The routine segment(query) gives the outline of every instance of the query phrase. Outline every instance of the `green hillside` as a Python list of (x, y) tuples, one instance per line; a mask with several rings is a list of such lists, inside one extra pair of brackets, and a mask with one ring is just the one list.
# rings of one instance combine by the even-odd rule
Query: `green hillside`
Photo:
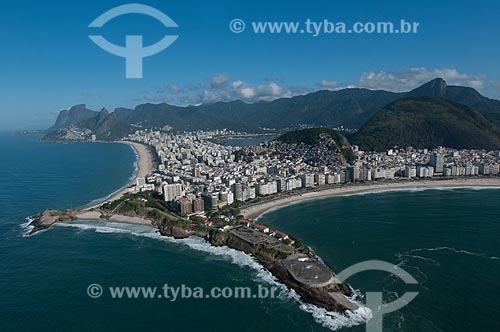
[(382, 151), (396, 146), (403, 147), (412, 146), (418, 148), (433, 148), (439, 146), (443, 146), (460, 149), (500, 149), (500, 130), (493, 122), (480, 112), (469, 107), (436, 97), (417, 97), (399, 100), (385, 107), (365, 123), (350, 139), (351, 143), (359, 145), (360, 149)]
[(321, 139), (325, 134), (335, 141), (335, 145), (337, 149), (337, 151), (341, 153), (348, 162), (352, 161), (354, 159), (354, 155), (351, 146), (346, 138), (339, 132), (335, 130), (328, 128), (320, 127), (322, 128), (314, 128), (291, 131), (275, 139), (278, 141), (289, 144), (299, 144), (301, 143), (313, 146), (321, 143)]

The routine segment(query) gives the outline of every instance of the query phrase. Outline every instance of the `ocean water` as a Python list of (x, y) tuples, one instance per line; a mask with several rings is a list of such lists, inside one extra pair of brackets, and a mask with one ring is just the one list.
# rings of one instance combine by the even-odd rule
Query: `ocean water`
[[(41, 143), (36, 136), (16, 136), (0, 132), (0, 173), (3, 179), (0, 191), (0, 331), (235, 331), (362, 331), (364, 327), (346, 327), (356, 322), (357, 317), (326, 317), (319, 311), (300, 303), (294, 295), (275, 282), (270, 274), (250, 257), (234, 250), (210, 247), (198, 239), (174, 240), (161, 237), (151, 228), (146, 227), (88, 222), (60, 225), (31, 237), (24, 237), (26, 217), (46, 208), (65, 208), (85, 205), (104, 197), (124, 186), (133, 174), (135, 155), (127, 145), (90, 143), (66, 144)], [(261, 220), (302, 237), (336, 271), (366, 259), (382, 259), (399, 265), (414, 275), (421, 284), (415, 288), (421, 293), (410, 305), (386, 318), (384, 331), (458, 331), (499, 330), (500, 305), (496, 294), (500, 286), (499, 208), (500, 190), (447, 190), (442, 191), (402, 192), (332, 198), (290, 206), (264, 215)], [(87, 295), (87, 286), (96, 283), (106, 286), (179, 286), (183, 284), (193, 287), (240, 287), (275, 286), (280, 289), (280, 297), (272, 299), (180, 299), (174, 302), (164, 299), (111, 299), (108, 295), (94, 300)], [(388, 301), (406, 290), (406, 286), (383, 273), (365, 273), (355, 276), (348, 282), (361, 293), (383, 289)]]
[(106, 196), (127, 184), (134, 171), (135, 156), (130, 147), (120, 144), (81, 143), (73, 144), (41, 143), (38, 136), (14, 136), (8, 133), (0, 133), (0, 173), (3, 179), (0, 192), (0, 331), (177, 331), (234, 331), (235, 327), (242, 331), (290, 329), (295, 330), (330, 331), (315, 322), (311, 314), (301, 309), (288, 292), (276, 299), (187, 299), (171, 302), (165, 299), (112, 299), (108, 296), (93, 300), (87, 294), (87, 287), (96, 282), (104, 287), (119, 286), (163, 287), (162, 285), (200, 287), (208, 290), (213, 287), (235, 287), (248, 286), (255, 290), (259, 284), (273, 286), (273, 277), (248, 256), (236, 251), (223, 248), (213, 248), (196, 239), (176, 241), (158, 236), (152, 228), (126, 225), (104, 225), (100, 223), (80, 223), (69, 226), (58, 226), (30, 237), (22, 237), (26, 230), (20, 226), (26, 222), (26, 217), (47, 208), (63, 208), (82, 206)]
[[(409, 305), (384, 317), (384, 331), (500, 331), (500, 301), (498, 297), (500, 288), (500, 189), (473, 189), (431, 190), (413, 189), (406, 191), (364, 194), (330, 198), (297, 204), (260, 216), (259, 221), (281, 229), (286, 232), (297, 234), (317, 252), (329, 266), (338, 272), (356, 263), (374, 259), (389, 262), (406, 270), (419, 282), (418, 286), (404, 284), (401, 280), (384, 272), (367, 271), (351, 277), (348, 282), (362, 293), (369, 291), (378, 292), (382, 291), (387, 302), (393, 301), (407, 291), (416, 291), (420, 293)], [(364, 331), (360, 326), (348, 331)]]

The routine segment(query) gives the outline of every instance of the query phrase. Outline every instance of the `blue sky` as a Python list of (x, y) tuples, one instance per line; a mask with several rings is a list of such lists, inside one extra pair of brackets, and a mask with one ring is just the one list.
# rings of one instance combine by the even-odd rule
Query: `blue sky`
[[(487, 96), (500, 98), (500, 44), (498, 40), (500, 29), (500, 5), (494, 1), (325, 1), (193, 1), (189, 0), (139, 1), (163, 11), (178, 24), (180, 28), (168, 29), (152, 18), (142, 15), (126, 15), (110, 21), (98, 31), (112, 43), (124, 45), (125, 35), (144, 35), (144, 45), (154, 44), (166, 34), (179, 34), (179, 39), (163, 52), (143, 60), (143, 79), (125, 79), (125, 59), (107, 53), (90, 41), (88, 35), (97, 31), (88, 28), (89, 23), (104, 12), (129, 1), (78, 0), (70, 1), (18, 1), (3, 4), (0, 14), (2, 41), (0, 87), (2, 99), (0, 105), (1, 118), (0, 129), (46, 128), (54, 121), (58, 111), (83, 102), (93, 109), (123, 107), (132, 107), (140, 103), (165, 101), (176, 104), (211, 102), (218, 100), (244, 99), (249, 102), (288, 96), (324, 88), (334, 89), (349, 86), (360, 86), (400, 91), (409, 89), (435, 76), (443, 76), (451, 83), (474, 86)], [(302, 21), (308, 20), (354, 23), (360, 21), (416, 21), (420, 23), (418, 34), (407, 35), (381, 35), (371, 34), (322, 35), (315, 37), (305, 34), (252, 34), (249, 25), (255, 21)], [(232, 33), (227, 25), (234, 17), (247, 21), (247, 29), (239, 34)]]

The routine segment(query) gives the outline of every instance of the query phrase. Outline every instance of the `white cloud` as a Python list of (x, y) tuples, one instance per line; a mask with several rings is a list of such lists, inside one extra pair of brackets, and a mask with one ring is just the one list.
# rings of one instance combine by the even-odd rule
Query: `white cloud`
[(323, 80), (316, 85), (320, 87), (320, 88), (327, 89), (333, 89), (337, 88), (337, 82), (333, 81)]
[(218, 88), (222, 88), (226, 85), (230, 78), (229, 77), (226, 73), (219, 73), (219, 74), (212, 76), (210, 80), (210, 84), (211, 88), (217, 89)]
[(191, 83), (187, 85), (186, 88), (191, 91), (199, 91), (201, 89), (201, 85), (199, 84), (193, 84)]
[(256, 95), (256, 93), (254, 89), (250, 87), (243, 87), (237, 91), (238, 95), (243, 99), (247, 99), (246, 100), (254, 98)]
[(173, 94), (177, 94), (183, 92), (183, 89), (177, 85), (175, 84), (170, 84), (168, 87), (169, 92)]
[(468, 86), (477, 89), (484, 89), (488, 84), (487, 78), (483, 75), (462, 73), (453, 68), (439, 68), (431, 69), (420, 67), (418, 68), (412, 68), (408, 71), (396, 72), (372, 71), (363, 73), (359, 81), (359, 86), (372, 89), (379, 89), (399, 92), (411, 90), (436, 78), (442, 78), (446, 81), (448, 85), (455, 85)]
[[(304, 87), (288, 87), (269, 80), (264, 80), (265, 82), (261, 84), (256, 84), (247, 82), (240, 80), (230, 80), (226, 74), (219, 74), (210, 78), (207, 85), (191, 85), (185, 88), (179, 88), (181, 92), (178, 95), (172, 94), (178, 104), (189, 104), (193, 105), (203, 103), (212, 103), (220, 101), (226, 102), (236, 100), (240, 100), (251, 103), (259, 101), (271, 101), (275, 99), (308, 93), (311, 89)], [(152, 100), (153, 96), (148, 95), (144, 97), (147, 100)]]
[(279, 80), (270, 76), (265, 78), (261, 82), (253, 83), (238, 79), (232, 79), (225, 73), (215, 75), (202, 82), (196, 82), (183, 85), (174, 84), (166, 85), (161, 89), (157, 89), (153, 92), (149, 92), (142, 98), (150, 102), (164, 102), (179, 105), (193, 105), (213, 103), (220, 101), (225, 102), (240, 100), (249, 103), (261, 101), (270, 101), (280, 98), (284, 98), (307, 94), (314, 91), (327, 89), (333, 91), (357, 87), (395, 91), (409, 91), (435, 78), (440, 77), (446, 80), (449, 85), (459, 85), (468, 86), (478, 89), (490, 89), (498, 91), (500, 87), (500, 83), (489, 80), (483, 75), (478, 75), (462, 73), (452, 68), (431, 69), (423, 68), (413, 68), (407, 71), (397, 72), (372, 71), (363, 73), (357, 85), (347, 84), (341, 84), (333, 80), (323, 80), (311, 87), (286, 85), (284, 80)]

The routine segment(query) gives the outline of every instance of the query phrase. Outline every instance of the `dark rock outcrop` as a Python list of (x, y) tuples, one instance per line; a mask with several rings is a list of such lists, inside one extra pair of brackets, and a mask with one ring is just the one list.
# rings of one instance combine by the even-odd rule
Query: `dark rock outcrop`
[(282, 260), (260, 246), (253, 246), (234, 235), (230, 233), (213, 230), (206, 232), (193, 231), (174, 226), (159, 226), (160, 235), (171, 236), (178, 239), (193, 236), (197, 236), (206, 239), (212, 246), (224, 246), (247, 253), (256, 259), (265, 267), (280, 281), (288, 287), (296, 291), (301, 297), (303, 301), (331, 311), (342, 312), (349, 310), (353, 310), (359, 308), (356, 304), (349, 301), (346, 297), (352, 295), (350, 287), (345, 283), (341, 282), (337, 283), (333, 283), (323, 287), (308, 287), (296, 281), (290, 274), (282, 263)]
[(72, 107), (68, 110), (62, 110), (59, 114), (55, 123), (53, 127), (49, 128), (49, 131), (63, 128), (68, 126), (77, 124), (85, 120), (95, 117), (98, 113), (92, 110), (86, 108), (86, 104), (79, 104), (81, 105), (76, 105)]
[(35, 220), (32, 222), (31, 226), (34, 226), (32, 230), (28, 233), (31, 235), (43, 230), (50, 228), (53, 224), (59, 221), (64, 221), (73, 220), (77, 219), (75, 211), (71, 210), (62, 211), (54, 210), (47, 210), (42, 212), (36, 216)]

